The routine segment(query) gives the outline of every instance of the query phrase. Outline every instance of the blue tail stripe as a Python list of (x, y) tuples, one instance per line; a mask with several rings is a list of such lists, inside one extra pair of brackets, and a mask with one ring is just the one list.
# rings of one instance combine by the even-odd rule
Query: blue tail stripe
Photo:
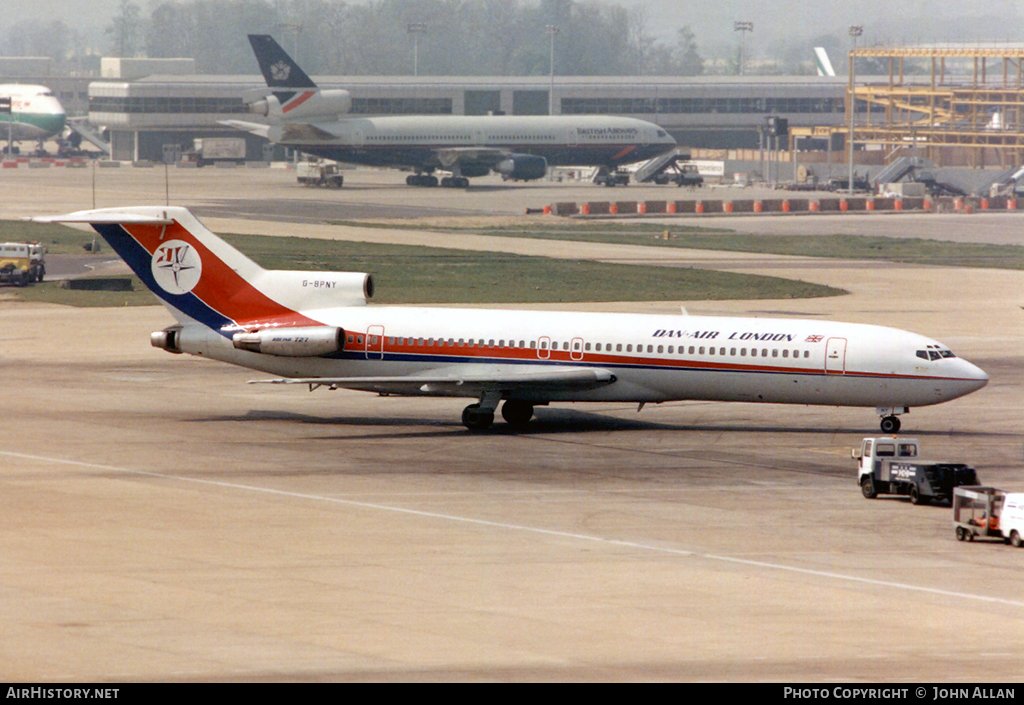
[(232, 326), (235, 322), (210, 307), (197, 296), (191, 292), (179, 295), (168, 292), (159, 285), (152, 274), (152, 255), (119, 224), (92, 224), (92, 226), (109, 244), (153, 293), (169, 306), (202, 323), (212, 329), (226, 336), (231, 334), (221, 329)]

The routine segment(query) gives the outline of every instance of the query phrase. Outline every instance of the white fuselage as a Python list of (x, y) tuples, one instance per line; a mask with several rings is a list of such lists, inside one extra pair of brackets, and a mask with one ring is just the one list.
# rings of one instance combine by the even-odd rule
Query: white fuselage
[(287, 123), (271, 126), (266, 135), (273, 142), (295, 147), (312, 154), (349, 163), (379, 166), (407, 166), (447, 168), (443, 160), (445, 151), (454, 158), (459, 150), (497, 150), (543, 157), (549, 165), (581, 165), (610, 166), (647, 160), (676, 146), (675, 140), (657, 125), (636, 119), (610, 116), (457, 116), (352, 118), (298, 125)]
[(46, 86), (18, 84), (0, 85), (0, 97), (10, 98), (12, 110), (10, 115), (0, 114), (0, 141), (5, 141), (10, 137), (14, 140), (42, 140), (57, 134), (64, 128), (66, 117), (64, 107)]
[[(587, 367), (610, 371), (616, 377), (614, 383), (588, 390), (535, 391), (529, 401), (611, 401), (660, 402), (684, 399), (872, 407), (909, 407), (941, 403), (975, 391), (987, 383), (988, 376), (973, 364), (955, 357), (943, 344), (913, 333), (879, 326), (810, 320), (371, 306), (303, 312), (324, 325), (342, 327), (346, 333), (345, 350), (332, 357), (286, 358), (235, 349), (229, 339), (198, 323), (185, 327), (195, 334), (182, 336), (183, 350), (285, 377), (330, 378), (414, 375), (443, 368), (464, 373), (528, 367), (547, 370)], [(403, 394), (434, 393), (428, 388), (420, 390), (413, 379)], [(337, 385), (380, 392), (372, 383), (341, 384)]]

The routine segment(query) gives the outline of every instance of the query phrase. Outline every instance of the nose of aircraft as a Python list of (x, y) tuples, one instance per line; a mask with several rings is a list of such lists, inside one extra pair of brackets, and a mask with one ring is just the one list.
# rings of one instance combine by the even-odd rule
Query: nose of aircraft
[(979, 367), (963, 359), (958, 359), (958, 376), (964, 383), (966, 390), (964, 393), (969, 393), (982, 388), (989, 382), (989, 377), (986, 372)]

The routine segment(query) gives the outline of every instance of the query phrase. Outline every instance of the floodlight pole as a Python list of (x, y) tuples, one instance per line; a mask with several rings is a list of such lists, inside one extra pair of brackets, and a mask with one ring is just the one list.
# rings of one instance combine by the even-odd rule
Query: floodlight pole
[(848, 139), (849, 143), (849, 159), (848, 192), (851, 196), (854, 191), (854, 136), (855, 114), (855, 60), (857, 37), (861, 36), (863, 32), (863, 26), (849, 26), (849, 34), (853, 42), (853, 48), (850, 54), (850, 59), (849, 74), (850, 118)]
[(549, 90), (549, 115), (554, 115), (554, 46), (555, 36), (560, 32), (560, 28), (555, 25), (547, 25), (545, 30), (550, 38), (550, 47), (549, 70), (550, 81)]
[(408, 24), (407, 30), (410, 35), (412, 35), (414, 43), (414, 76), (418, 76), (418, 43), (419, 35), (427, 32), (427, 24), (422, 22), (414, 22)]
[(739, 68), (739, 75), (743, 76), (745, 72), (745, 33), (753, 31), (754, 23), (749, 21), (738, 21), (734, 23), (734, 31), (740, 32), (741, 42)]

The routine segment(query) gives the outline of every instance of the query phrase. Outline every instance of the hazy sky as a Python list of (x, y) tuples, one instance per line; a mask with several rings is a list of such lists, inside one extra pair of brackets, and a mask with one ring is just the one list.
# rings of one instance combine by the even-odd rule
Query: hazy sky
[[(749, 48), (768, 47), (783, 39), (809, 39), (828, 34), (845, 35), (850, 24), (864, 25), (864, 43), (976, 42), (981, 41), (1024, 41), (1024, 4), (1019, 0), (779, 0), (718, 0), (714, 2), (686, 0), (602, 0), (609, 3), (629, 6), (644, 5), (651, 33), (663, 32), (666, 39), (671, 38), (677, 28), (690, 24), (704, 49), (725, 42), (734, 42), (733, 21), (754, 21), (754, 33), (747, 36)], [(28, 18), (43, 22), (60, 19), (67, 24), (83, 28), (107, 26), (120, 0), (0, 0), (0, 34), (4, 34), (12, 24)], [(146, 15), (153, 1), (136, 0)], [(348, 0), (354, 4), (362, 0)]]

